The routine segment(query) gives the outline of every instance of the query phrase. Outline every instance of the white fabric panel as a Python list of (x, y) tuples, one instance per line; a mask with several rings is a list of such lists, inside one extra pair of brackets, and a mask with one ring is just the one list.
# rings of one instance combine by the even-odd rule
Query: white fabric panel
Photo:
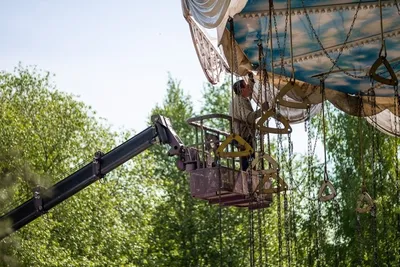
[(226, 28), (226, 24), (230, 16), (232, 18), (237, 14), (241, 12), (246, 5), (248, 1), (249, 0), (230, 0), (231, 3), (225, 14), (225, 15), (221, 22), (218, 26), (217, 28), (218, 44), (220, 44), (222, 37)]
[(232, 0), (182, 0), (182, 5), (185, 18), (189, 14), (202, 26), (206, 28), (216, 28), (221, 22), (225, 16)]
[(400, 137), (400, 118), (395, 116), (393, 113), (388, 110), (385, 110), (375, 116), (377, 117), (375, 119), (374, 116), (368, 117), (366, 117), (366, 119), (370, 124), (374, 126), (379, 130), (384, 133), (393, 136)]

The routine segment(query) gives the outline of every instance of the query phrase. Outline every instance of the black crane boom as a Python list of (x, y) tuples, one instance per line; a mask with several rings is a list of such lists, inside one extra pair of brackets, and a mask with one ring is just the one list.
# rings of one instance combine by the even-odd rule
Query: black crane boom
[(158, 115), (153, 117), (154, 126), (149, 127), (131, 138), (117, 147), (105, 154), (99, 151), (95, 153), (94, 160), (74, 173), (47, 189), (39, 187), (35, 188), (33, 197), (24, 203), (0, 217), (0, 226), (7, 225), (6, 231), (0, 231), (0, 240), (6, 237), (45, 213), (60, 203), (69, 198), (121, 165), (150, 147), (158, 141), (162, 144), (169, 144), (171, 148), (168, 153), (171, 156), (175, 155), (180, 156), (183, 150), (183, 144), (172, 128), (168, 119), (162, 116)]

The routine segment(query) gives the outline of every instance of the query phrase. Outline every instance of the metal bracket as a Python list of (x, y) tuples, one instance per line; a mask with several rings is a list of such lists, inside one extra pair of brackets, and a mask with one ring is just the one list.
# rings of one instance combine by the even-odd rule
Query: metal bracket
[(153, 115), (152, 118), (151, 118), (155, 126), (160, 142), (160, 143), (164, 144), (168, 144), (172, 147), (171, 148), (168, 152), (168, 156), (180, 155), (182, 152), (184, 145), (174, 130), (171, 123), (169, 119), (163, 116), (159, 115)]
[(44, 190), (44, 188), (40, 186), (36, 186), (34, 190), (34, 205), (36, 209), (36, 211), (43, 214), (43, 213), (47, 213), (46, 212), (44, 209), (44, 204), (42, 196), (42, 194)]
[(104, 155), (104, 153), (100, 151), (97, 151), (94, 156), (93, 163), (93, 174), (99, 179), (103, 178), (106, 175), (102, 173), (101, 163), (102, 165), (102, 158)]

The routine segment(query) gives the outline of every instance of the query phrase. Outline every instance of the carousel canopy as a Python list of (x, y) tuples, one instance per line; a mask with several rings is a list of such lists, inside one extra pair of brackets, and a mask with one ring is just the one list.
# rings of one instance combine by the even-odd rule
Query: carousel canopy
[[(393, 135), (399, 135), (400, 131), (394, 121), (399, 113), (397, 81), (400, 69), (400, 9), (397, 1), (351, 1), (347, 0), (325, 1), (291, 0), (293, 1), (237, 0), (226, 1), (220, 0), (182, 0), (183, 12), (190, 25), (193, 33), (195, 26), (203, 35), (203, 43), (207, 42), (203, 28), (214, 29), (216, 33), (219, 47), (209, 46), (216, 55), (209, 57), (197, 38), (193, 39), (204, 70), (211, 82), (216, 82), (217, 73), (224, 68), (244, 77), (250, 71), (256, 73), (261, 69), (266, 69), (269, 79), (274, 85), (274, 89), (278, 91), (289, 81), (295, 81), (307, 97), (309, 102), (316, 105), (322, 101), (320, 94), (320, 86), (322, 81), (326, 89), (326, 98), (337, 107), (351, 115), (368, 117), (379, 114), (368, 121), (378, 125), (378, 129)], [(360, 99), (362, 99), (362, 112), (360, 112)], [(289, 94), (288, 98), (297, 98)]]

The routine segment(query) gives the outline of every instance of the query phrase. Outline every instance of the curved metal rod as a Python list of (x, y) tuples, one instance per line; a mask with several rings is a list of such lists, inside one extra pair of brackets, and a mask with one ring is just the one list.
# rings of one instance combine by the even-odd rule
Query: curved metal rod
[[(197, 123), (199, 122), (212, 119), (222, 119), (226, 120), (230, 123), (230, 127), (231, 129), (232, 118), (231, 116), (224, 114), (214, 113), (216, 114), (210, 114), (193, 117), (188, 119), (187, 122), (188, 124), (193, 126), (197, 128), (201, 128), (224, 136), (229, 136), (230, 134), (231, 133), (222, 130), (216, 129), (212, 127), (206, 126), (203, 124)], [(236, 121), (241, 122), (241, 121), (237, 119), (233, 119)]]

